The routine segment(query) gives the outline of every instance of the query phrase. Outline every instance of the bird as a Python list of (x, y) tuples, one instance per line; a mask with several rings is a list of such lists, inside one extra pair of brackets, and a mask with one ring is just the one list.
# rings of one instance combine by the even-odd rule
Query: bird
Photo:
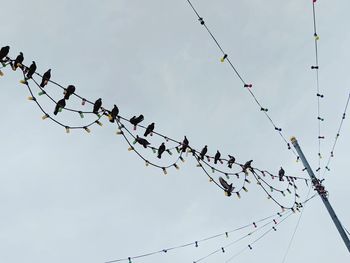
[(200, 154), (200, 159), (203, 160), (205, 155), (207, 152), (207, 145), (205, 145), (205, 146), (202, 150)]
[(245, 173), (247, 169), (250, 168), (251, 168), (251, 164), (253, 161), (254, 160), (249, 160), (251, 161), (248, 161), (244, 164), (242, 168)]
[(32, 63), (28, 69), (26, 77), (28, 79), (32, 78), (32, 77), (35, 72), (37, 68), (35, 61), (32, 61)]
[(144, 120), (144, 116), (142, 114), (138, 116), (139, 117), (134, 116), (130, 119), (130, 123), (134, 125), (134, 130), (136, 130), (137, 125), (143, 121)]
[(69, 98), (75, 91), (75, 86), (73, 85), (68, 85), (68, 86), (65, 91), (64, 95), (64, 99), (67, 100), (69, 100)]
[(100, 98), (96, 100), (93, 107), (93, 113), (98, 114), (98, 112), (102, 105), (102, 99)]
[(12, 67), (14, 71), (18, 68), (16, 67), (21, 67), (24, 60), (24, 57), (22, 52), (20, 52), (20, 53), (16, 58), (12, 66)]
[(10, 49), (10, 48), (9, 46), (5, 46), (1, 48), (0, 51), (0, 61), (4, 61), (4, 60), (8, 54)]
[(234, 157), (230, 155), (227, 156), (229, 156), (228, 167), (231, 168), (232, 168), (233, 163), (235, 163), (235, 157)]
[(161, 159), (161, 155), (162, 155), (166, 148), (164, 143), (163, 143), (159, 146), (158, 151), (158, 156), (156, 156), (160, 159)]
[(110, 122), (114, 123), (114, 122), (117, 117), (119, 113), (119, 110), (117, 106), (115, 104), (111, 112), (110, 113), (109, 118)]
[(152, 133), (155, 127), (155, 123), (151, 123), (146, 129), (145, 133), (144, 134), (145, 137), (147, 137), (147, 135), (151, 134), (152, 136)]
[(150, 144), (146, 139), (142, 138), (137, 135), (135, 140), (145, 148), (147, 148), (148, 144), (149, 146)]
[(40, 87), (44, 88), (47, 84), (49, 81), (51, 77), (51, 69), (47, 70), (49, 71), (46, 71), (42, 77), (42, 81), (41, 82)]
[(281, 166), (278, 174), (279, 176), (279, 181), (283, 181), (283, 177), (285, 176), (285, 172), (283, 168)]
[(62, 99), (58, 101), (55, 108), (54, 113), (54, 115), (57, 115), (60, 109), (60, 108), (64, 108), (66, 105), (65, 99)]
[(217, 164), (217, 161), (219, 161), (221, 156), (221, 154), (218, 150), (214, 157), (214, 164)]
[(234, 188), (231, 182), (231, 184), (228, 184), (226, 180), (221, 177), (219, 177), (219, 181), (223, 188), (224, 188), (227, 195), (227, 196), (231, 196), (231, 194)]
[(182, 143), (182, 152), (185, 152), (189, 144), (189, 142), (186, 136), (184, 136), (184, 139)]

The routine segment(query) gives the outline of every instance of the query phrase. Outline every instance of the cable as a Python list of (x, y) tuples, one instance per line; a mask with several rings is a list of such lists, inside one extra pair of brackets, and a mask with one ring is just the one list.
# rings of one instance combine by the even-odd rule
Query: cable
[[(166, 165), (159, 165), (146, 159), (136, 148), (134, 145), (138, 143), (141, 144), (140, 139), (129, 130), (123, 122), (132, 123), (126, 118), (118, 115), (115, 122), (118, 126), (117, 134), (121, 135), (129, 146), (129, 151), (134, 151), (140, 159), (144, 161), (147, 167), (150, 165), (156, 168), (161, 169), (166, 176), (168, 168), (174, 167), (179, 170), (180, 166), (177, 164), (180, 160), (184, 163), (183, 152), (191, 153), (205, 173), (220, 189), (225, 191), (226, 194), (230, 195), (222, 185), (209, 174), (202, 164), (210, 168), (213, 173), (216, 172), (226, 177), (226, 179), (230, 179), (230, 176), (236, 176), (239, 180), (240, 174), (244, 173), (245, 175), (240, 187), (235, 186), (233, 192), (240, 198), (240, 192), (243, 191), (247, 192), (248, 190), (245, 185), (251, 182), (247, 179), (248, 167), (252, 173), (255, 169), (261, 171), (260, 169), (252, 167), (249, 164), (245, 169), (245, 165), (234, 161), (230, 164), (232, 159), (218, 158), (205, 154), (206, 161), (200, 159), (201, 152), (191, 147), (189, 144), (185, 146), (179, 141), (157, 132), (153, 130), (152, 134), (161, 137), (167, 142), (172, 142), (177, 145), (165, 150), (172, 156), (171, 150), (176, 149), (179, 154), (173, 163)], [(38, 96), (44, 95), (57, 106), (59, 102), (49, 95), (48, 88), (44, 90), (35, 78), (37, 76), (43, 78), (43, 75), (35, 72), (33, 77), (27, 79), (26, 74), (29, 68), (22, 63), (18, 68), (21, 68), (24, 80), (21, 81), (28, 89), (31, 96), (29, 99), (35, 102), (40, 109), (44, 114), (43, 119), (48, 119), (65, 128), (67, 133), (72, 129), (83, 129), (89, 133), (91, 132), (89, 127), (95, 124), (102, 126), (100, 119), (104, 116), (110, 117), (110, 111), (102, 107), (100, 111), (96, 113), (89, 111), (84, 111), (68, 108), (65, 106), (60, 109), (75, 113), (79, 113), (81, 119), (83, 117), (83, 113), (97, 115), (98, 118), (92, 122), (82, 126), (74, 126), (65, 124), (50, 116), (44, 109), (36, 98), (30, 85), (31, 80), (39, 90)], [(233, 172), (229, 171), (225, 171), (208, 163), (212, 160), (218, 161), (218, 165), (227, 163), (231, 171), (233, 165), (241, 170)], [(264, 188), (262, 184), (267, 185), (271, 190), (275, 190), (284, 195), (283, 190), (278, 189), (259, 177), (255, 177), (260, 187)], [(83, 107), (86, 103), (93, 105), (95, 104), (74, 92), (71, 95), (81, 99)], [(143, 139), (144, 147), (150, 149), (157, 154), (158, 148), (154, 147), (147, 141)], [(294, 203), (298, 208), (298, 203), (294, 201), (292, 206), (285, 206), (280, 203), (274, 198), (272, 198), (281, 208), (294, 209)], [(66, 92), (66, 88), (50, 79), (46, 81)], [(294, 180), (297, 180), (297, 177), (285, 176), (286, 179), (293, 182), (295, 188)], [(148, 128), (139, 124), (134, 125), (134, 130), (138, 127), (144, 129)], [(9, 58), (5, 65), (11, 65), (15, 61)], [(278, 177), (266, 172), (273, 178)], [(126, 136), (132, 137), (133, 142)], [(285, 190), (289, 190), (289, 186)]]
[(324, 172), (322, 177), (324, 178), (325, 175), (327, 171), (330, 171), (330, 169), (329, 167), (332, 157), (334, 157), (334, 151), (338, 141), (343, 124), (346, 117), (347, 111), (349, 105), (350, 97), (350, 91), (346, 102), (345, 108), (343, 112), (339, 127), (337, 131), (331, 151), (326, 164)]
[[(289, 242), (288, 246), (283, 258), (282, 263), (284, 263), (286, 260), (292, 244), (298, 228), (303, 214), (305, 209), (305, 207), (302, 208), (302, 209), (296, 225), (291, 238)], [(309, 191), (307, 197), (308, 198), (312, 188), (312, 187), (310, 184)]]
[(226, 53), (217, 39), (207, 25), (203, 18), (199, 14), (199, 13), (190, 0), (186, 0), (198, 18), (199, 21), (201, 25), (203, 25), (223, 55), (221, 62), (227, 61), (229, 64), (235, 75), (239, 78), (243, 85), (245, 89), (247, 89), (250, 94), (256, 103), (259, 107), (260, 111), (262, 111), (265, 115), (273, 127), (275, 131), (277, 131), (280, 136), (284, 142), (287, 146), (287, 149), (292, 151), (292, 152), (298, 160), (299, 159), (297, 153), (291, 147), (289, 143), (283, 133), (281, 128), (277, 126), (269, 114), (267, 108), (263, 107), (251, 89), (252, 88), (252, 84), (248, 84), (243, 78), (229, 58), (227, 53)]
[(318, 176), (320, 177), (321, 167), (321, 161), (322, 157), (321, 148), (321, 141), (326, 138), (322, 135), (321, 124), (324, 120), (325, 119), (321, 117), (321, 111), (320, 102), (321, 98), (324, 98), (324, 96), (320, 91), (319, 70), (319, 56), (318, 45), (319, 37), (317, 33), (316, 16), (316, 10), (315, 6), (316, 0), (312, 0), (313, 21), (314, 36), (315, 58), (315, 65), (311, 66), (311, 69), (315, 70), (316, 78), (316, 84), (317, 106), (317, 110), (318, 132), (318, 164), (318, 168), (315, 170), (318, 172)]
[[(152, 256), (152, 255), (166, 253), (173, 250), (177, 250), (183, 248), (191, 246), (195, 247), (197, 246), (198, 247), (200, 243), (204, 242), (221, 237), (227, 237), (232, 233), (244, 229), (251, 227), (257, 228), (257, 224), (263, 222), (264, 222), (274, 217), (276, 217), (276, 213), (267, 217), (258, 220), (252, 223), (247, 224), (226, 232), (217, 234), (192, 242), (187, 243), (172, 247), (170, 247), (152, 252), (150, 252), (136, 256), (132, 256), (124, 258), (117, 259), (105, 262), (106, 263), (110, 263), (126, 261), (135, 259), (140, 258)], [(278, 216), (281, 213), (277, 213)]]

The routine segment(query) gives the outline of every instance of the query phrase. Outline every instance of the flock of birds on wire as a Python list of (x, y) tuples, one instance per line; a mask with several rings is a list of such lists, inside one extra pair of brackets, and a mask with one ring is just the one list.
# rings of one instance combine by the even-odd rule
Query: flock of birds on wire
[[(65, 127), (67, 134), (73, 128), (80, 128), (90, 132), (89, 126), (96, 123), (102, 126), (102, 123), (99, 121), (102, 116), (107, 116), (110, 122), (118, 124), (118, 128), (117, 134), (123, 135), (129, 145), (129, 151), (134, 151), (145, 161), (146, 166), (152, 165), (163, 170), (164, 174), (167, 174), (167, 168), (174, 167), (179, 170), (178, 160), (184, 162), (183, 154), (190, 154), (195, 157), (197, 164), (206, 174), (211, 182), (213, 182), (224, 191), (227, 196), (231, 196), (234, 192), (240, 198), (240, 194), (241, 190), (247, 192), (246, 183), (250, 183), (248, 176), (249, 172), (252, 173), (258, 185), (262, 187), (270, 199), (276, 202), (283, 209), (289, 209), (296, 210), (301, 207), (301, 203), (295, 200), (300, 197), (296, 192), (297, 188), (295, 181), (301, 179), (307, 184), (309, 180), (305, 178), (290, 176), (286, 176), (284, 169), (281, 167), (277, 175), (252, 167), (253, 160), (249, 160), (242, 164), (238, 163), (235, 157), (230, 155), (225, 159), (218, 149), (213, 157), (208, 155), (208, 145), (204, 146), (201, 151), (196, 150), (190, 146), (189, 139), (185, 136), (181, 142), (170, 138), (159, 133), (155, 132), (155, 123), (152, 123), (147, 126), (140, 125), (144, 120), (143, 114), (126, 119), (119, 115), (119, 109), (115, 104), (111, 110), (105, 109), (102, 105), (102, 99), (100, 98), (93, 102), (81, 97), (75, 93), (76, 89), (74, 85), (69, 85), (64, 88), (64, 94), (63, 98), (57, 101), (53, 100), (46, 91), (45, 87), (50, 83), (63, 87), (51, 80), (51, 69), (47, 70), (43, 75), (37, 74), (37, 64), (33, 61), (29, 67), (24, 65), (24, 56), (22, 52), (14, 59), (9, 58), (10, 46), (1, 47), (0, 54), (0, 61), (3, 67), (10, 65), (15, 72), (19, 68), (22, 70), (24, 78), (21, 83), (27, 85), (32, 96), (28, 99), (35, 101), (44, 113), (43, 119), (49, 118), (61, 125)], [(70, 127), (57, 121), (49, 114), (44, 110), (35, 97), (29, 84), (31, 80), (37, 85), (40, 90), (39, 95), (46, 95), (56, 103), (53, 112), (54, 116), (58, 115), (62, 110), (66, 108), (68, 102), (72, 95), (82, 99), (82, 106), (89, 102), (92, 106), (92, 110), (90, 113), (97, 115), (98, 119), (87, 126), (77, 127)], [(160, 160), (166, 151), (172, 156), (172, 150), (176, 149), (179, 155), (177, 160), (169, 166), (160, 166), (149, 161), (135, 149), (134, 144), (138, 144), (146, 149), (150, 147), (156, 155)], [(295, 197), (292, 205), (285, 205), (274, 198), (272, 192), (278, 192), (285, 196), (285, 193), (291, 193), (290, 188), (293, 188)], [(163, 142), (157, 147), (152, 147), (148, 138), (155, 134), (162, 137), (168, 142), (169, 140), (177, 144), (174, 148), (167, 148), (166, 144)], [(273, 179), (277, 178), (281, 182), (287, 180), (287, 186), (283, 189), (273, 187), (265, 178), (267, 174)], [(145, 129), (143, 136), (135, 135), (123, 124), (123, 120), (130, 123), (134, 132), (139, 126)], [(234, 186), (233, 183), (229, 183), (230, 176), (235, 175), (238, 180), (243, 173), (243, 183), (241, 187)], [(213, 172), (218, 172), (222, 174), (217, 181), (207, 172), (208, 167)], [(226, 166), (229, 171), (225, 172), (215, 167), (213, 167), (221, 164)], [(239, 171), (231, 172), (233, 166), (239, 167)], [(41, 81), (37, 82), (34, 78), (35, 75), (41, 77)], [(80, 113), (81, 117), (83, 112), (81, 111), (72, 110)], [(128, 139), (126, 134), (131, 136), (132, 140)], [(0, 75), (4, 75), (1, 70)], [(209, 164), (212, 161), (214, 165)]]

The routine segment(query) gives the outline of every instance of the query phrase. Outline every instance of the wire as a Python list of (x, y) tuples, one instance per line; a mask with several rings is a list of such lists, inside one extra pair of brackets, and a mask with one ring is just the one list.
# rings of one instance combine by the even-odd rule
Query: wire
[[(153, 131), (152, 134), (161, 137), (168, 142), (172, 142), (177, 144), (173, 147), (165, 149), (172, 156), (171, 150), (176, 149), (179, 154), (175, 160), (175, 161), (167, 165), (159, 165), (146, 159), (137, 149), (133, 144), (140, 142), (136, 135), (135, 135), (124, 125), (124, 121), (131, 124), (131, 121), (122, 116), (116, 116), (116, 122), (119, 128), (117, 134), (123, 135), (122, 136), (129, 146), (129, 151), (134, 151), (140, 159), (144, 161), (147, 167), (149, 165), (162, 170), (165, 175), (167, 174), (167, 169), (174, 167), (179, 170), (180, 166), (177, 164), (180, 160), (184, 163), (183, 152), (183, 143), (180, 142), (163, 134)], [(40, 109), (44, 114), (43, 119), (47, 118), (59, 125), (65, 128), (67, 133), (69, 133), (71, 129), (83, 129), (90, 133), (89, 127), (95, 124), (102, 126), (100, 119), (104, 116), (108, 116), (112, 112), (101, 107), (101, 110), (96, 114), (99, 117), (94, 121), (82, 126), (73, 126), (62, 123), (49, 115), (44, 109), (35, 97), (30, 84), (31, 80), (39, 90), (39, 96), (45, 95), (52, 102), (57, 106), (58, 102), (48, 93), (48, 89), (44, 90), (39, 84), (34, 77), (27, 79), (26, 74), (28, 67), (23, 64), (18, 67), (22, 70), (23, 78), (25, 79), (20, 82), (26, 85), (31, 95), (30, 99), (35, 102)], [(189, 145), (187, 145), (187, 154), (190, 152), (204, 172), (216, 185), (227, 194), (226, 189), (210, 175), (203, 166), (203, 164), (214, 172), (221, 174), (230, 180), (230, 176), (235, 176), (239, 179), (240, 174), (244, 173), (245, 175), (240, 187), (235, 186), (233, 191), (240, 199), (240, 192), (243, 191), (247, 192), (246, 183), (251, 183), (247, 178), (247, 170), (244, 165), (235, 161), (231, 164), (240, 169), (240, 170), (233, 172), (229, 171), (225, 171), (208, 163), (212, 160), (215, 160), (215, 156), (205, 155), (207, 161), (203, 160), (200, 161), (199, 155), (201, 155), (200, 151), (193, 148)], [(264, 189), (263, 184), (268, 186), (271, 190), (275, 190), (284, 195), (284, 190), (290, 192), (289, 187), (283, 190), (278, 189), (274, 187), (259, 176), (255, 178), (260, 186)], [(83, 113), (95, 115), (95, 113), (90, 111), (84, 111), (63, 107), (63, 110), (79, 114), (81, 118)], [(94, 103), (74, 92), (72, 95), (82, 100), (82, 105), (89, 104), (94, 105)], [(62, 85), (50, 79), (48, 82), (60, 88), (65, 92), (66, 90)], [(218, 158), (219, 165), (225, 163), (230, 164), (230, 160), (223, 158)], [(297, 177), (286, 176), (285, 178), (294, 185), (294, 189), (296, 189), (294, 181)], [(151, 149), (155, 154), (159, 149), (150, 145), (142, 145), (146, 148)], [(293, 209), (295, 203), (297, 209), (298, 203), (294, 201), (297, 195), (295, 191), (295, 193), (293, 205), (288, 207), (287, 209)], [(287, 207), (278, 202), (275, 198), (270, 198), (274, 201), (283, 209)], [(133, 125), (135, 130), (137, 126), (143, 129), (148, 129), (145, 126), (139, 124)], [(9, 58), (5, 64), (9, 65), (15, 61)], [(260, 169), (248, 166), (252, 173), (255, 169), (261, 172)], [(43, 75), (36, 73), (33, 75), (43, 78)], [(277, 177), (268, 172), (272, 179)], [(127, 136), (132, 138), (133, 142), (130, 141)], [(230, 169), (230, 171), (232, 166), (228, 165)], [(272, 195), (268, 195), (269, 199)], [(307, 179), (304, 179), (307, 183)]]
[(316, 10), (315, 5), (316, 1), (312, 1), (313, 21), (314, 37), (315, 59), (315, 65), (311, 66), (311, 69), (315, 70), (316, 80), (316, 86), (317, 106), (317, 110), (318, 132), (318, 152), (317, 156), (318, 162), (318, 168), (315, 170), (318, 172), (318, 176), (320, 177), (321, 167), (321, 161), (322, 157), (321, 148), (321, 142), (325, 137), (322, 135), (321, 124), (324, 120), (325, 119), (321, 117), (321, 109), (320, 102), (321, 98), (324, 98), (324, 96), (320, 91), (319, 69), (319, 50), (318, 45), (319, 37), (317, 33), (316, 16)]
[[(302, 209), (296, 225), (291, 238), (289, 242), (288, 246), (283, 258), (282, 263), (284, 263), (286, 260), (292, 244), (298, 228), (303, 214), (305, 209), (305, 207), (302, 208)], [(307, 197), (308, 198), (312, 188), (312, 187), (310, 184), (309, 191)]]
[(268, 109), (262, 106), (262, 105), (259, 101), (254, 93), (251, 89), (252, 88), (252, 84), (248, 84), (243, 78), (228, 56), (228, 55), (224, 50), (219, 42), (207, 25), (203, 18), (199, 14), (199, 13), (190, 0), (186, 0), (198, 18), (199, 21), (204, 27), (211, 37), (216, 44), (220, 51), (222, 52), (223, 56), (221, 60), (223, 62), (226, 60), (229, 64), (235, 75), (239, 78), (243, 85), (245, 89), (247, 89), (250, 94), (256, 103), (259, 107), (260, 111), (262, 111), (272, 125), (275, 131), (277, 131), (280, 136), (284, 142), (287, 146), (287, 149), (292, 151), (292, 152), (298, 160), (298, 156), (296, 152), (290, 146), (290, 145), (282, 131), (282, 128), (281, 128), (275, 124), (275, 123), (268, 112)]
[(333, 145), (331, 149), (331, 151), (326, 164), (324, 172), (322, 177), (324, 177), (327, 171), (330, 171), (329, 165), (330, 165), (332, 158), (333, 156), (334, 158), (334, 151), (337, 144), (344, 121), (346, 117), (347, 111), (349, 105), (350, 97), (350, 92), (349, 92), (345, 107), (344, 111), (343, 112), (339, 127), (337, 131), (337, 133), (334, 140)]
[[(173, 250), (177, 250), (183, 248), (191, 246), (195, 247), (199, 245), (200, 243), (204, 242), (221, 237), (228, 237), (231, 233), (251, 227), (255, 227), (258, 223), (264, 222), (272, 218), (276, 217), (276, 213), (267, 217), (265, 217), (254, 222), (239, 227), (232, 230), (221, 233), (204, 238), (196, 241), (183, 244), (176, 246), (170, 247), (152, 252), (150, 252), (136, 256), (132, 256), (113, 260), (105, 262), (105, 263), (109, 263), (125, 261), (140, 258), (152, 256), (152, 255), (166, 253)], [(280, 216), (280, 213), (277, 213), (278, 216)]]

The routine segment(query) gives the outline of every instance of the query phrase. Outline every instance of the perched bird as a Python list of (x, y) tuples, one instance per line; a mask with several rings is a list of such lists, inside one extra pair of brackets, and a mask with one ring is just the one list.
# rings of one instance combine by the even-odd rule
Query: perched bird
[(41, 82), (40, 87), (44, 88), (47, 84), (49, 81), (51, 77), (51, 69), (47, 70), (49, 71), (46, 71), (42, 77), (42, 81)]
[(33, 60), (32, 63), (28, 69), (26, 77), (28, 79), (32, 78), (33, 75), (36, 71), (37, 67), (35, 62)]
[(73, 85), (69, 85), (66, 89), (64, 94), (64, 98), (65, 100), (69, 100), (69, 98), (75, 91), (75, 86)]
[(155, 123), (151, 123), (146, 129), (145, 133), (144, 134), (145, 137), (147, 137), (147, 135), (151, 134), (153, 131), (155, 127)]
[(60, 109), (60, 108), (64, 108), (66, 105), (65, 99), (62, 99), (58, 101), (55, 108), (54, 113), (54, 115), (57, 115)]
[(145, 139), (138, 136), (136, 136), (136, 142), (137, 142), (143, 146), (145, 148), (147, 148), (148, 144), (149, 145), (151, 144)]
[(134, 116), (130, 119), (130, 123), (134, 125), (134, 130), (136, 130), (137, 125), (143, 121), (144, 120), (144, 116), (142, 114), (138, 116), (139, 117)]
[(281, 166), (278, 174), (279, 176), (279, 181), (283, 181), (283, 177), (285, 176), (285, 172), (283, 168)]
[(234, 157), (230, 155), (227, 156), (229, 156), (228, 167), (231, 168), (232, 168), (233, 163), (235, 163), (235, 157)]
[(12, 67), (14, 71), (18, 68), (16, 67), (21, 67), (24, 60), (24, 57), (22, 52), (20, 52), (20, 53), (16, 58), (12, 66)]
[(249, 168), (251, 168), (251, 164), (253, 161), (254, 160), (249, 160), (251, 161), (248, 161), (244, 164), (242, 168), (244, 172)]
[(185, 136), (183, 141), (182, 144), (182, 152), (185, 152), (189, 144), (189, 142), (186, 136)]
[(218, 164), (216, 163), (220, 160), (221, 154), (218, 150), (214, 157), (214, 164)]
[(115, 104), (111, 112), (110, 113), (109, 118), (110, 122), (114, 123), (114, 122), (117, 117), (119, 113), (119, 110), (117, 106)]
[(163, 143), (159, 146), (158, 151), (158, 156), (156, 156), (160, 159), (161, 159), (161, 155), (162, 155), (166, 148), (164, 143)]
[(9, 46), (5, 46), (1, 48), (0, 51), (0, 61), (4, 61), (4, 60), (8, 54), (10, 49), (10, 48)]
[(207, 151), (207, 145), (205, 145), (205, 146), (202, 150), (200, 154), (200, 159), (203, 160), (205, 155), (206, 155)]
[(219, 181), (223, 188), (224, 188), (227, 195), (227, 196), (231, 196), (231, 194), (234, 188), (231, 182), (231, 184), (228, 184), (226, 180), (221, 177), (219, 177)]
[(98, 114), (98, 112), (102, 105), (102, 99), (100, 98), (96, 100), (93, 107), (93, 113)]

